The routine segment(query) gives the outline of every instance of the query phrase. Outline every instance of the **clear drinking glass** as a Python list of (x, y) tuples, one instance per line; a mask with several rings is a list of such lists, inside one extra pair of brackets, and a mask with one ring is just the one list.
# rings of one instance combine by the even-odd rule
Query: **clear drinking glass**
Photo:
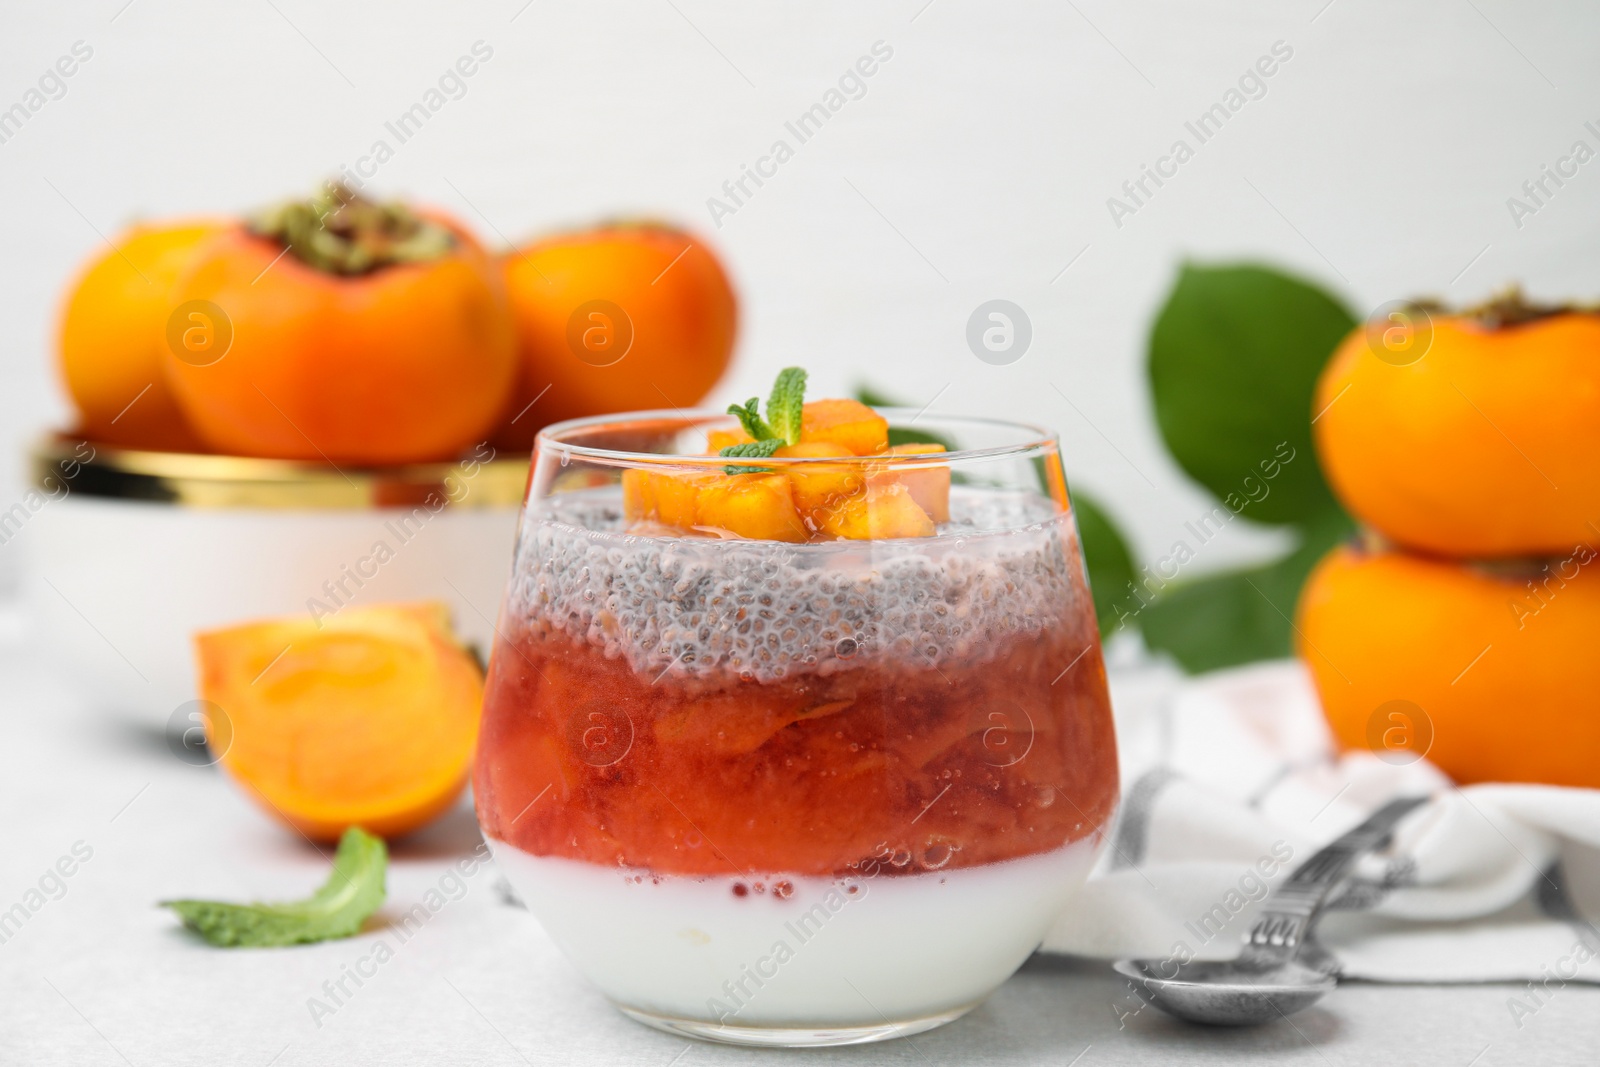
[(716, 1041), (785, 1046), (855, 1043), (916, 1033), (956, 1018), (986, 998), (1026, 959), (1083, 882), (1109, 829), (1118, 793), (1117, 757), (1098, 634), (1055, 436), (1037, 427), (979, 419), (927, 417), (886, 409), (890, 421), (955, 443), (949, 453), (745, 461), (791, 480), (834, 477), (923, 488), (948, 484), (948, 510), (933, 536), (791, 542), (736, 537), (719, 528), (677, 529), (629, 520), (623, 499), (629, 470), (717, 480), (730, 460), (704, 455), (707, 431), (733, 427), (728, 415), (649, 412), (560, 423), (540, 433), (489, 677), (474, 785), (479, 820), (503, 872), (571, 961), (625, 1013), (652, 1026)]

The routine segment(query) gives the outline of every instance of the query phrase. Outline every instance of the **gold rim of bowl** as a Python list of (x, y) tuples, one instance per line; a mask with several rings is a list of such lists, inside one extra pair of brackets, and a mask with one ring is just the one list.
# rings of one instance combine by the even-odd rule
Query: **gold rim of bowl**
[(486, 508), (518, 506), (523, 501), (530, 463), (526, 457), (502, 458), (487, 446), (457, 461), (366, 468), (249, 457), (129, 449), (52, 431), (38, 438), (29, 450), (30, 480), (35, 488), (51, 496), (73, 495), (207, 508), (309, 509), (316, 510), (429, 507)]

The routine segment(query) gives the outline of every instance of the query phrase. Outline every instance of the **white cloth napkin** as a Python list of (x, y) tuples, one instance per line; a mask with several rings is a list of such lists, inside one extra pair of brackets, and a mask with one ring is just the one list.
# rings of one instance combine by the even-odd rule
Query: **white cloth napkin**
[(1600, 790), (1489, 783), (1458, 788), (1426, 760), (1398, 767), (1365, 752), (1339, 753), (1324, 722), (1308, 675), (1296, 662), (1275, 662), (1189, 678), (1166, 666), (1112, 669), (1111, 686), (1120, 742), (1124, 797), (1116, 830), (1087, 886), (1045, 940), (1044, 951), (1099, 957), (1228, 958), (1236, 954), (1267, 893), (1317, 850), (1396, 796), (1426, 794), (1434, 798), (1403, 820), (1388, 851), (1365, 859), (1316, 932), (1348, 977), (1397, 982), (1517, 981), (1522, 1013), (1532, 1014), (1567, 981), (1600, 981), (1600, 820)]

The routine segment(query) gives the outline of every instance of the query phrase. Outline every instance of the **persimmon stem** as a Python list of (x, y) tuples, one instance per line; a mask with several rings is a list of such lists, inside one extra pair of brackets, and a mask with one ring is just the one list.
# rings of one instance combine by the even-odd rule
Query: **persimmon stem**
[(360, 275), (394, 264), (431, 261), (444, 257), (455, 247), (456, 238), (445, 226), (421, 217), (401, 203), (376, 204), (338, 182), (327, 182), (312, 199), (287, 201), (265, 211), (250, 220), (251, 232), (277, 240), (308, 266), (334, 275)]
[(1475, 321), (1486, 329), (1504, 329), (1567, 313), (1594, 310), (1572, 304), (1538, 304), (1528, 299), (1514, 282), (1483, 303), (1463, 310), (1461, 316)]

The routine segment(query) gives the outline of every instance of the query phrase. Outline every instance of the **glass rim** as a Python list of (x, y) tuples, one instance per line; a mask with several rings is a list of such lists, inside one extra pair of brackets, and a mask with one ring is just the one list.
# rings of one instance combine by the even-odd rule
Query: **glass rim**
[[(561, 439), (578, 431), (609, 426), (620, 428), (660, 423), (668, 427), (691, 428), (717, 423), (737, 427), (737, 420), (725, 411), (706, 409), (650, 409), (563, 420), (541, 428), (535, 438), (535, 453), (545, 449), (571, 457), (617, 464), (665, 464), (719, 467), (731, 465), (773, 467), (825, 464), (834, 466), (856, 464), (883, 467), (943, 466), (966, 461), (1024, 456), (1051, 449), (1059, 451), (1059, 435), (1045, 427), (1023, 421), (971, 415), (938, 415), (939, 422), (1021, 432), (1019, 441), (995, 446), (930, 453), (856, 455), (832, 457), (729, 457), (699, 453), (664, 453), (601, 448)], [(895, 415), (909, 416), (912, 422), (926, 414), (925, 409), (885, 406), (872, 409), (893, 423)]]

